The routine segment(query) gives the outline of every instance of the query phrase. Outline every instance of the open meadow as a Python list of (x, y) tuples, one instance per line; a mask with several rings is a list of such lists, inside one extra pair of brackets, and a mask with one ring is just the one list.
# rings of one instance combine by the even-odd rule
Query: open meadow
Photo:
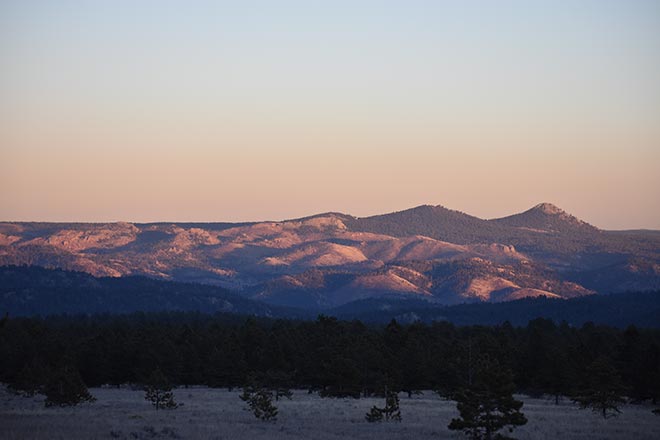
[[(45, 408), (42, 396), (27, 398), (10, 394), (4, 386), (0, 390), (0, 439), (46, 439), (50, 440), (97, 439), (200, 439), (204, 440), (301, 439), (331, 440), (336, 439), (462, 439), (464, 434), (448, 431), (447, 426), (452, 417), (458, 416), (454, 402), (445, 401), (432, 392), (410, 398), (401, 394), (402, 422), (367, 423), (364, 416), (372, 405), (382, 405), (382, 399), (325, 399), (302, 390), (294, 391), (292, 400), (281, 400), (277, 403), (279, 414), (276, 422), (264, 422), (254, 418), (239, 397), (240, 390), (200, 388), (175, 389), (175, 399), (181, 406), (174, 410), (156, 410), (143, 397), (143, 392), (129, 389), (94, 388), (89, 390), (97, 398), (96, 402), (68, 408)], [(588, 410), (580, 410), (567, 399), (555, 406), (553, 401), (518, 396), (526, 402), (522, 410), (529, 420), (526, 425), (515, 430), (512, 435), (519, 439), (634, 439), (639, 440), (660, 438), (660, 417), (653, 414), (650, 405), (625, 405), (617, 418), (605, 420)]]

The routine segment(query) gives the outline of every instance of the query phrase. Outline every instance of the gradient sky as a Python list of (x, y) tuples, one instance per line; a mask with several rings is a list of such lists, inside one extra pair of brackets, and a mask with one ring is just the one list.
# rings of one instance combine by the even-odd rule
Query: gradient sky
[(291, 218), (326, 211), (340, 211), (360, 216), (399, 210), (421, 204), (440, 204), (485, 218), (508, 215), (547, 200), (597, 226), (610, 229), (660, 228), (660, 1), (503, 1), (178, 1), (64, 1), (2, 0), (0, 5), (0, 220), (93, 221), (229, 221)]

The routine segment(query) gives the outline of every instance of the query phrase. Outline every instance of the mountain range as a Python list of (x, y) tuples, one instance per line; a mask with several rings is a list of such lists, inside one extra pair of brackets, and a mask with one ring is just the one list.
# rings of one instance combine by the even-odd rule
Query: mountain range
[(531, 297), (570, 298), (599, 294), (660, 289), (660, 231), (607, 231), (599, 229), (548, 203), (542, 203), (524, 212), (499, 219), (485, 220), (440, 206), (425, 205), (398, 212), (362, 218), (340, 213), (326, 213), (293, 220), (246, 223), (56, 223), (0, 222), (0, 266), (18, 265), (37, 266), (83, 272), (98, 277), (140, 276), (154, 279), (210, 285), (229, 290), (243, 298), (272, 306), (321, 310), (371, 298), (402, 298), (446, 305), (475, 302), (501, 302)]

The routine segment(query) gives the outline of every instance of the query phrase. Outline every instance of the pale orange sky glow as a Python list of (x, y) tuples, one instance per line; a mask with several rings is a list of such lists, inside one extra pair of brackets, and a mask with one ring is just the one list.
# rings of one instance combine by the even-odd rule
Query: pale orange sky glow
[(641, 226), (656, 227), (647, 220), (657, 218), (657, 154), (650, 151), (635, 155), (620, 156), (615, 149), (585, 149), (568, 151), (463, 147), (459, 148), (402, 148), (405, 153), (395, 148), (275, 148), (269, 149), (247, 148), (230, 150), (218, 148), (154, 149), (109, 148), (100, 150), (80, 148), (50, 148), (35, 152), (28, 149), (15, 152), (2, 166), (3, 181), (11, 182), (10, 191), (1, 191), (3, 211), (23, 214), (7, 220), (94, 221), (236, 221), (292, 218), (331, 210), (361, 216), (401, 209), (425, 203), (440, 204), (486, 218), (501, 216), (525, 209), (540, 201), (552, 201), (567, 210), (601, 227), (620, 228)]
[(131, 1), (103, 7), (72, 1), (64, 12), (37, 1), (7, 2), (0, 11), (0, 220), (51, 221), (225, 221), (276, 220), (335, 210), (363, 217), (424, 204), (439, 204), (487, 219), (522, 211), (540, 202), (550, 202), (603, 229), (660, 228), (660, 9), (655, 3), (643, 1), (584, 2), (579, 8), (570, 2), (506, 2), (487, 15), (488, 1), (464, 8), (461, 2), (413, 2), (408, 6), (367, 2), (358, 7), (347, 1), (312, 7), (302, 2), (286, 2), (274, 13), (267, 4), (249, 10), (216, 2), (193, 2), (195, 7), (152, 4), (133, 8)]

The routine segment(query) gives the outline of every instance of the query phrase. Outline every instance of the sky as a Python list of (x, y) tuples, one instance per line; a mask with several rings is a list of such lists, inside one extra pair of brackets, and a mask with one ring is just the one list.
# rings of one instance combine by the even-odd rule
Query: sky
[(336, 210), (362, 217), (427, 204), (438, 204), (486, 219), (523, 211), (540, 202), (550, 202), (599, 227), (607, 229), (660, 228), (660, 2), (643, 0), (499, 1), (342, 1), (71, 1), (1, 0), (0, 5), (0, 221), (220, 221), (277, 220)]

